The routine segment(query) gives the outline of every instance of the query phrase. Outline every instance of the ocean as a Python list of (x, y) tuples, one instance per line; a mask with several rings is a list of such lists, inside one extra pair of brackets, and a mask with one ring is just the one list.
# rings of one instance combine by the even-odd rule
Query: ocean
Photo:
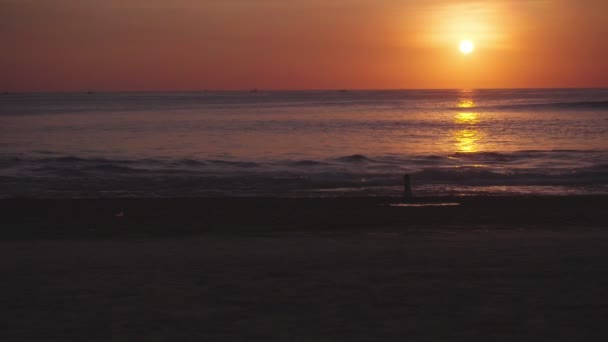
[(0, 198), (63, 198), (270, 196), (277, 197), (394, 196), (401, 195), (403, 174), (410, 174), (415, 196), (468, 196), (608, 194), (608, 89), (522, 89), (518, 90), (250, 91), (209, 91), (182, 93), (37, 93), (0, 95)]

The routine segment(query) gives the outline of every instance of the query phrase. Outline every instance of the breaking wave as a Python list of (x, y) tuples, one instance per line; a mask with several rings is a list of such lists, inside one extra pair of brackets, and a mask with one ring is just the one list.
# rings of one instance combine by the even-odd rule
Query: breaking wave
[(466, 194), (495, 194), (511, 191), (543, 194), (556, 187), (580, 193), (608, 193), (608, 151), (587, 151), (565, 150), (537, 151), (528, 150), (507, 153), (487, 152), (434, 155), (369, 156), (358, 154), (319, 160), (266, 160), (262, 161), (206, 159), (134, 159), (86, 158), (70, 156), (56, 156), (26, 157), (18, 155), (0, 155), (0, 197), (124, 197), (245, 196), (308, 196), (399, 195), (402, 175), (406, 173), (411, 175), (416, 191), (425, 195)]

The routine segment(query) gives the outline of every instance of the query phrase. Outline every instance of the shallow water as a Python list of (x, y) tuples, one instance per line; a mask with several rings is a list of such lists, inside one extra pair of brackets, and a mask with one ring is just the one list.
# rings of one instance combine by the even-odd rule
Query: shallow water
[(12, 94), (0, 96), (0, 196), (65, 197), (160, 197), (246, 195), (269, 196), (399, 195), (402, 173), (411, 173), (416, 194), (431, 195), (525, 194), (573, 194), (608, 193), (608, 90), (489, 90), (359, 91), (146, 93), (100, 94)]

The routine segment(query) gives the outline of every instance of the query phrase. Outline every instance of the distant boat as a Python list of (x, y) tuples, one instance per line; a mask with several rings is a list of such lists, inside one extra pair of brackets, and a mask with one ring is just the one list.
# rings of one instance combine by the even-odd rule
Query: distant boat
[(92, 91), (87, 91), (87, 94), (92, 95), (90, 94), (94, 94), (94, 92)]
[(256, 87), (255, 89), (250, 90), (250, 93), (257, 93), (259, 91)]

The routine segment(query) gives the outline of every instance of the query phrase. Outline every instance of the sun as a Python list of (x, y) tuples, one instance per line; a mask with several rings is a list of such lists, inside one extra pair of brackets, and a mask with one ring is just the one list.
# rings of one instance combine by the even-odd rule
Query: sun
[(466, 55), (472, 53), (475, 48), (475, 47), (474, 43), (470, 40), (464, 40), (460, 42), (459, 48), (460, 52)]

